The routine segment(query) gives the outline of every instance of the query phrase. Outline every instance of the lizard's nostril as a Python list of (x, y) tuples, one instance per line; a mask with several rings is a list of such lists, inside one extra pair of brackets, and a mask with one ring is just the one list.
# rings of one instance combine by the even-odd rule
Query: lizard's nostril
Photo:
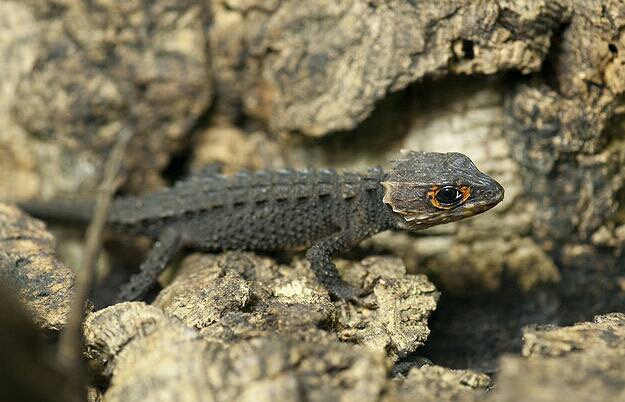
[(494, 196), (494, 192), (493, 190), (489, 190), (486, 192), (486, 196), (489, 198), (492, 198)]

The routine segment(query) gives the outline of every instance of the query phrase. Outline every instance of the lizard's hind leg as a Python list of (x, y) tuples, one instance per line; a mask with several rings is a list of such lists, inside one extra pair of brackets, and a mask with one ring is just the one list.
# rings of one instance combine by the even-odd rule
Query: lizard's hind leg
[(165, 228), (154, 243), (145, 261), (141, 264), (139, 272), (131, 277), (128, 283), (122, 286), (121, 290), (117, 298), (117, 302), (140, 300), (155, 286), (158, 275), (165, 269), (167, 264), (180, 249), (182, 245), (182, 237), (179, 232), (171, 228)]

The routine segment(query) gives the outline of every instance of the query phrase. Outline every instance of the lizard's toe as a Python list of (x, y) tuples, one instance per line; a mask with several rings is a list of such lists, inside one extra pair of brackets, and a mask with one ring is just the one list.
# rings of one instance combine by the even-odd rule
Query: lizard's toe
[(342, 300), (350, 302), (356, 305), (364, 307), (370, 309), (378, 309), (377, 303), (368, 301), (362, 299), (362, 297), (367, 295), (371, 293), (371, 289), (366, 289), (362, 290), (343, 282), (339, 284), (333, 286), (328, 289), (331, 297), (336, 300)]

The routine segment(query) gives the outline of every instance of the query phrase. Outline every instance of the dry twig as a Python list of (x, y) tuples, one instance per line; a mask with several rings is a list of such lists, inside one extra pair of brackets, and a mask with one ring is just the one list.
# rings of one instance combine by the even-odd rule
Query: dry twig
[(92, 219), (87, 229), (85, 243), (85, 249), (79, 269), (76, 275), (75, 293), (67, 324), (60, 336), (58, 355), (59, 364), (71, 375), (67, 391), (68, 397), (82, 395), (79, 399), (84, 400), (85, 390), (81, 375), (77, 375), (82, 366), (83, 334), (82, 327), (85, 316), (86, 304), (93, 286), (96, 264), (101, 247), (102, 237), (113, 195), (119, 185), (118, 174), (127, 145), (132, 136), (132, 130), (125, 128), (120, 131), (116, 142), (109, 156), (105, 170), (103, 181), (99, 188)]

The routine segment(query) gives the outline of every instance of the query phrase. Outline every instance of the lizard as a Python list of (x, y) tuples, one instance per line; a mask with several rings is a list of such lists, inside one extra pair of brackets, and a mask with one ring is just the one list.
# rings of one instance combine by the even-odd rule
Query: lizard
[[(283, 169), (274, 171), (242, 172), (229, 177), (220, 175), (193, 176), (170, 187), (140, 196), (127, 196), (114, 199), (106, 223), (112, 230), (132, 235), (147, 235), (155, 240), (139, 270), (122, 288), (118, 297), (119, 301), (141, 300), (156, 284), (156, 279), (176, 253), (185, 247), (211, 251), (240, 250), (267, 251), (307, 247), (306, 258), (319, 281), (334, 299), (344, 299), (357, 302), (362, 293), (342, 279), (331, 257), (350, 249), (366, 238), (385, 230), (402, 230), (415, 231), (436, 225), (459, 220), (484, 212), (503, 200), (505, 190), (497, 181), (480, 171), (466, 155), (455, 152), (445, 153), (408, 151), (395, 161), (389, 172), (377, 167), (362, 173), (347, 172), (339, 173), (332, 169), (302, 170)], [(88, 222), (93, 212), (94, 202), (64, 200), (42, 201), (32, 200), (19, 205), (36, 217)]]

